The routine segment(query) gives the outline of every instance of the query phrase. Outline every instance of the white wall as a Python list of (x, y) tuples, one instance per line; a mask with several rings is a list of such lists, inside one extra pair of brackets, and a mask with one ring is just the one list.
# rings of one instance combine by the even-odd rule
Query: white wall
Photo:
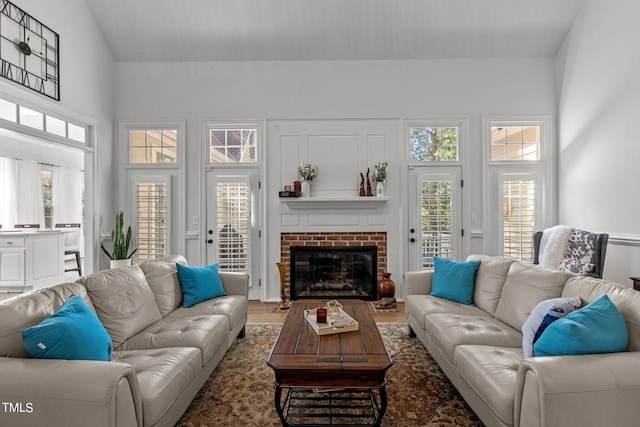
[[(98, 29), (88, 8), (83, 0), (12, 0), (15, 4), (58, 33), (60, 50), (60, 101), (53, 101), (30, 90), (1, 78), (0, 91), (51, 111), (61, 113), (72, 118), (87, 117), (97, 126), (96, 165), (86, 165), (84, 169), (90, 171), (96, 166), (97, 190), (94, 194), (87, 192), (86, 203), (93, 203), (94, 196), (98, 199), (94, 234), (97, 240), (99, 230), (110, 231), (113, 226), (113, 193), (112, 184), (113, 176), (112, 133), (114, 93), (113, 86), (114, 64), (111, 54)], [(91, 230), (91, 224), (85, 224), (85, 230)], [(102, 264), (108, 265), (105, 260), (101, 260)]]
[[(555, 115), (554, 59), (468, 59), (464, 60), (243, 62), (195, 63), (116, 63), (116, 120), (145, 119), (186, 119), (186, 160), (187, 164), (185, 217), (200, 216), (203, 208), (200, 198), (202, 181), (201, 161), (202, 147), (201, 120), (252, 119), (396, 118), (400, 124), (399, 118), (464, 117), (469, 119), (468, 180), (465, 186), (465, 228), (471, 228), (468, 219), (472, 213), (479, 218), (473, 229), (482, 231), (483, 209), (481, 126), (483, 115)], [(281, 184), (280, 170), (272, 170), (266, 165), (266, 197), (274, 197)], [(186, 242), (186, 256), (191, 264), (202, 263), (201, 242), (190, 240)], [(405, 244), (402, 236), (390, 236), (389, 254), (399, 257)], [(483, 252), (483, 240), (467, 240), (466, 253)], [(394, 220), (404, 224), (406, 219), (399, 207)], [(402, 166), (399, 155), (389, 169), (398, 171)], [(268, 242), (280, 237), (266, 231)], [(278, 149), (266, 141), (266, 151)], [(277, 280), (272, 280), (270, 271), (268, 283), (277, 287)], [(399, 283), (401, 272), (394, 272), (394, 279)], [(196, 230), (203, 236), (204, 228)]]
[(631, 286), (630, 276), (640, 275), (640, 223), (638, 219), (640, 175), (637, 171), (640, 148), (638, 142), (638, 113), (640, 109), (640, 52), (638, 45), (640, 30), (637, 19), (640, 14), (640, 2), (633, 0), (611, 0), (607, 2), (588, 0), (572, 28), (557, 58), (557, 79), (559, 111), (559, 222), (590, 230), (609, 233), (612, 239), (609, 243), (603, 278)]

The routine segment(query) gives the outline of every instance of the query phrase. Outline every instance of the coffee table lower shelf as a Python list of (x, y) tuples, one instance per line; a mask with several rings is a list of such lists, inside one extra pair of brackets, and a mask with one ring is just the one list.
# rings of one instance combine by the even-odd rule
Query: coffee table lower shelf
[(386, 410), (387, 402), (386, 390), (384, 386), (377, 390), (373, 389), (352, 389), (328, 391), (302, 388), (288, 388), (283, 402), (282, 397), (283, 388), (276, 386), (275, 399), (276, 410), (284, 427), (290, 427), (300, 426), (311, 427), (331, 426), (336, 427), (375, 427), (379, 426)]

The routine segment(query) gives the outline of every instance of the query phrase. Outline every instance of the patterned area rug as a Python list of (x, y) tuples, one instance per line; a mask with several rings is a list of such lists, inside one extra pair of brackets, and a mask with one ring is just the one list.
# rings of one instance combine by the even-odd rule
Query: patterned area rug
[[(247, 323), (246, 338), (236, 340), (212, 375), (207, 381), (176, 426), (185, 427), (212, 427), (231, 426), (254, 427), (281, 426), (273, 401), (274, 396), (273, 371), (265, 364), (281, 325), (277, 323)], [(381, 424), (383, 427), (402, 426), (426, 426), (479, 427), (484, 426), (463, 400), (418, 340), (408, 337), (406, 323), (377, 323), (394, 364), (387, 372), (388, 407)]]

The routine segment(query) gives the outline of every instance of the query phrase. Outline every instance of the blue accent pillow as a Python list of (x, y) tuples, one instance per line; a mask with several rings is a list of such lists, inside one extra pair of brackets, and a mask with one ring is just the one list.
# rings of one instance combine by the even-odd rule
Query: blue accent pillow
[(473, 305), (472, 299), (475, 285), (475, 275), (480, 265), (481, 261), (455, 262), (436, 257), (434, 259), (434, 270), (431, 295), (469, 305)]
[(177, 272), (183, 295), (183, 306), (187, 308), (210, 299), (226, 295), (219, 274), (219, 267), (217, 263), (204, 266), (186, 266), (176, 263)]
[(535, 356), (574, 355), (621, 352), (626, 351), (628, 343), (628, 332), (624, 318), (606, 294), (584, 307), (574, 311), (566, 316), (553, 322), (542, 334), (535, 344), (534, 349)]
[(89, 308), (81, 297), (76, 295), (66, 300), (54, 314), (46, 318), (39, 324), (22, 330), (22, 338), (28, 353), (32, 358), (54, 359), (111, 361), (112, 340), (94, 312)]

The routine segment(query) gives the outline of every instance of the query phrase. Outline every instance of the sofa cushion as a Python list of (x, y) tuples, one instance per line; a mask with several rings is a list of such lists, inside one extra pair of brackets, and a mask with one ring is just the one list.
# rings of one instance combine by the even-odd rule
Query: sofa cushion
[(99, 319), (112, 338), (114, 349), (116, 349), (128, 339), (148, 326), (161, 319), (160, 313), (153, 294), (142, 270), (136, 266), (131, 267), (119, 268), (104, 271), (81, 278), (77, 281), (85, 286), (94, 305)]
[(521, 348), (475, 345), (462, 345), (455, 348), (454, 361), (455, 367), (459, 374), (505, 425), (513, 425), (514, 401), (518, 368), (523, 358)]
[(425, 316), (425, 325), (427, 333), (452, 364), (454, 359), (454, 350), (458, 345), (471, 344), (494, 346), (513, 347), (521, 348), (522, 337), (521, 333), (495, 318), (486, 316), (460, 315), (445, 313), (436, 313)]
[(496, 311), (495, 316), (519, 331), (533, 309), (540, 301), (560, 297), (564, 285), (571, 274), (543, 268), (530, 264), (515, 261), (510, 267)]
[(201, 302), (214, 298), (226, 295), (219, 274), (218, 263), (202, 266), (184, 266), (176, 264), (178, 276), (183, 295), (183, 306), (188, 308)]
[(475, 283), (475, 275), (481, 261), (458, 262), (446, 260), (435, 256), (434, 261), (434, 270), (431, 295), (469, 305), (474, 304), (472, 300)]
[(166, 317), (169, 319), (178, 319), (196, 316), (211, 315), (223, 315), (229, 319), (229, 330), (233, 329), (240, 324), (245, 324), (247, 320), (248, 305), (248, 301), (246, 297), (242, 295), (226, 295), (228, 296), (220, 297), (205, 301), (189, 308), (180, 307)]
[(176, 263), (186, 266), (187, 263), (184, 257), (180, 255), (172, 255), (165, 257), (146, 261), (140, 264), (155, 298), (158, 308), (163, 318), (178, 307), (182, 305), (183, 298), (179, 280), (177, 274)]
[(157, 423), (185, 389), (193, 380), (202, 368), (201, 353), (197, 348), (182, 348), (171, 348), (128, 351), (114, 351), (113, 360), (118, 362), (130, 364), (135, 370), (140, 392), (142, 403), (144, 426), (153, 426)]
[(111, 339), (93, 311), (85, 304), (80, 296), (73, 296), (66, 301), (55, 313), (45, 319), (39, 324), (23, 330), (22, 335), (25, 346), (31, 357), (47, 359), (88, 360), (108, 361), (111, 359), (112, 347)]
[(563, 290), (562, 297), (579, 296), (582, 300), (584, 305), (592, 302), (606, 294), (615, 305), (624, 318), (628, 331), (629, 343), (627, 351), (640, 351), (640, 292), (631, 288), (625, 287), (619, 284), (589, 277), (577, 276), (568, 280)]
[(419, 322), (420, 328), (425, 329), (424, 319), (426, 315), (437, 313), (443, 313), (484, 317), (490, 318), (491, 316), (480, 308), (429, 295), (424, 295), (414, 294), (405, 296), (405, 310), (408, 316), (414, 317)]
[(534, 346), (535, 356), (577, 355), (621, 352), (626, 350), (628, 343), (628, 333), (624, 319), (616, 307), (607, 296), (603, 296), (585, 307), (573, 312), (551, 324), (544, 332)]
[(65, 283), (18, 295), (14, 297), (0, 302), (0, 350), (0, 357), (13, 357), (28, 358), (29, 356), (22, 339), (22, 333), (23, 329), (39, 324), (47, 317), (55, 313), (64, 302), (74, 295), (79, 295), (90, 309), (96, 311), (84, 287), (78, 283)]
[(479, 255), (470, 255), (466, 261), (481, 261), (480, 265), (476, 273), (473, 300), (476, 306), (493, 315), (495, 314), (507, 276), (510, 267), (516, 260), (512, 258), (506, 257)]
[(581, 299), (578, 297), (570, 298), (556, 298), (540, 302), (533, 310), (523, 325), (522, 329), (523, 337), (523, 353), (525, 358), (534, 356), (533, 346), (548, 326), (555, 321), (565, 316), (581, 306)]
[(229, 333), (229, 322), (227, 316), (194, 316), (182, 318), (172, 318), (168, 316), (151, 325), (124, 343), (119, 349), (126, 350), (134, 350), (175, 347), (192, 347), (197, 348), (201, 351), (202, 365), (206, 364), (215, 352), (222, 346), (226, 346)]

